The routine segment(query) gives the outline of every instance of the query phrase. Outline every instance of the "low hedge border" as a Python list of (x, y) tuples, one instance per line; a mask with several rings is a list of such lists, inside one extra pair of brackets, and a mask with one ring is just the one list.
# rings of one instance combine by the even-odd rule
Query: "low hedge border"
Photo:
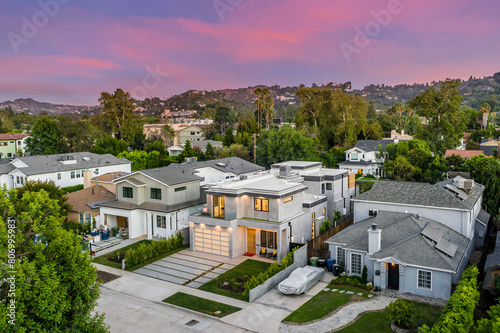
[(146, 244), (142, 244), (135, 249), (130, 249), (125, 252), (126, 265), (126, 269), (129, 269), (138, 266), (155, 258), (164, 255), (168, 254), (170, 252), (182, 247), (183, 245), (183, 237), (179, 231), (175, 236), (172, 236), (166, 239), (163, 239)]
[(364, 284), (361, 282), (361, 278), (357, 276), (341, 276), (331, 281), (331, 284), (336, 285), (348, 285), (353, 286), (364, 289), (368, 291), (371, 291), (372, 287), (369, 285)]

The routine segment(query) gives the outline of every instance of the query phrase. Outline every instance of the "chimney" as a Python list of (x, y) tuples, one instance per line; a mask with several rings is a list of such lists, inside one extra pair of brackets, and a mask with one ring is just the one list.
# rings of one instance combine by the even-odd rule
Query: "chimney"
[(84, 188), (87, 188), (92, 186), (91, 182), (92, 176), (93, 174), (91, 170), (87, 170), (83, 171), (84, 184)]
[(371, 229), (368, 230), (368, 254), (373, 254), (381, 250), (381, 234), (382, 230), (377, 228), (377, 224), (373, 223)]
[(405, 135), (404, 130), (403, 128), (401, 131), (401, 136), (404, 136)]

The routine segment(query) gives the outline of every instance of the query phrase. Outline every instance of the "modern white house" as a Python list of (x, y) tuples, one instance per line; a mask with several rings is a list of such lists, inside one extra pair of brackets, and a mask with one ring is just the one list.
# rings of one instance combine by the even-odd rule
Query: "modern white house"
[(242, 176), (209, 186), (205, 192), (207, 196), (207, 203), (201, 212), (189, 216), (191, 250), (219, 255), (233, 258), (247, 253), (252, 254), (258, 254), (263, 249), (269, 253), (276, 251), (277, 259), (283, 258), (290, 250), (290, 242), (303, 243), (317, 236), (322, 222), (326, 219), (327, 209), (327, 197), (322, 195), (315, 195), (308, 193), (302, 177), (286, 172), (278, 175), (266, 172), (261, 174), (252, 176)]
[(84, 172), (89, 171), (96, 175), (114, 172), (131, 172), (131, 162), (126, 159), (121, 159), (109, 154), (100, 155), (87, 152), (74, 153), (47, 155), (43, 155), (20, 157), (8, 160), (0, 164), (0, 186), (6, 186), (7, 189), (23, 186), (24, 182), (29, 180), (38, 181), (53, 181), (56, 186), (64, 187), (84, 184)]
[(354, 147), (346, 151), (346, 161), (339, 163), (339, 169), (364, 175), (383, 176), (382, 165), (384, 161), (383, 156), (378, 156), (381, 149), (385, 149), (389, 144), (393, 143), (397, 144), (400, 140), (397, 136), (393, 139), (371, 140), (359, 140)]
[(366, 265), (368, 272), (368, 279), (378, 286), (424, 296), (446, 299), (450, 298), (452, 285), (457, 283), (475, 246), (481, 246), (490, 215), (481, 208), (484, 186), (462, 177), (458, 176), (452, 179), (433, 185), (425, 183), (385, 181), (375, 183), (372, 189), (352, 199), (354, 206), (354, 224), (328, 239), (331, 257), (344, 264), (348, 274), (361, 275), (361, 268)]
[(322, 167), (322, 162), (294, 161), (289, 161), (271, 165), (271, 173), (278, 174), (284, 168), (290, 168), (292, 174), (298, 174), (304, 179), (304, 183), (308, 188), (307, 193), (315, 195), (323, 195), (327, 197), (328, 201), (328, 208), (327, 217), (331, 220), (333, 219), (335, 210), (339, 211), (343, 215), (351, 213), (350, 208), (350, 201), (355, 195), (355, 174), (346, 170), (332, 169)]
[[(203, 140), (192, 142), (192, 148), (199, 147), (202, 152), (205, 154), (208, 143), (210, 143), (214, 149), (223, 147), (223, 143), (221, 141), (209, 140), (204, 140), (203, 138)], [(181, 154), (184, 149), (186, 143), (182, 143), (182, 144), (172, 146), (167, 148), (167, 149), (169, 156), (177, 156)]]

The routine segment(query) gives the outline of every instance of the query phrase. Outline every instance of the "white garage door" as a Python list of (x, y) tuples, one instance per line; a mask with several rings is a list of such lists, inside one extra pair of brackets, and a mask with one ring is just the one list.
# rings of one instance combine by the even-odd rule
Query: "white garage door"
[(229, 233), (215, 230), (210, 230), (199, 228), (195, 228), (195, 251), (205, 252), (225, 256), (229, 256)]

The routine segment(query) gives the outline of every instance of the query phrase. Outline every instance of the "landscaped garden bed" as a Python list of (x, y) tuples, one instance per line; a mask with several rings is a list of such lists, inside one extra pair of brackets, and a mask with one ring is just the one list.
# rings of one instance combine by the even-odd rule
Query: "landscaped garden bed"
[(244, 291), (244, 285), (246, 281), (264, 271), (270, 266), (270, 263), (266, 262), (249, 259), (229, 270), (210, 281), (201, 286), (199, 289), (222, 295), (242, 300), (245, 300)]
[(304, 323), (314, 321), (330, 315), (341, 307), (349, 303), (367, 300), (376, 296), (365, 289), (353, 286), (343, 285), (339, 285), (329, 284), (326, 289), (321, 291), (283, 320), (284, 322), (291, 323)]
[(242, 309), (240, 308), (207, 299), (179, 292), (163, 300), (163, 302), (171, 304), (206, 314), (221, 318)]
[[(121, 269), (122, 267), (121, 260), (125, 258), (125, 252), (130, 249), (134, 249), (138, 247), (142, 244), (148, 244), (152, 241), (148, 240), (142, 240), (132, 244), (118, 249), (112, 252), (96, 257), (92, 259), (93, 262), (111, 267)], [(117, 260), (119, 256), (120, 260)]]

